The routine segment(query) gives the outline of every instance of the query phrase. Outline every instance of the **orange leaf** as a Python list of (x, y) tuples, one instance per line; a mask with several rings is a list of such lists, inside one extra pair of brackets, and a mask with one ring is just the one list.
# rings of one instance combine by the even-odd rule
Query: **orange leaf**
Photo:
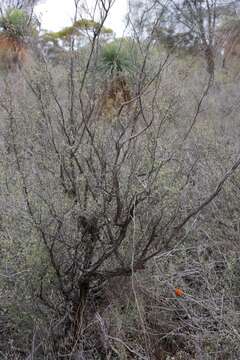
[(178, 297), (180, 297), (184, 295), (184, 291), (180, 288), (176, 288), (175, 291), (175, 295)]

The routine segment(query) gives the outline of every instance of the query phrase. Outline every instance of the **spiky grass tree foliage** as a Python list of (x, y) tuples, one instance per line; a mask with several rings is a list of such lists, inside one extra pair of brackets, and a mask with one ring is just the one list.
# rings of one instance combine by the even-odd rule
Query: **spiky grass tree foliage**
[(121, 42), (113, 42), (105, 45), (102, 50), (101, 55), (101, 61), (100, 66), (102, 70), (112, 77), (113, 77), (117, 74), (130, 71), (133, 69), (133, 65), (131, 61), (131, 59), (128, 52), (124, 45), (121, 44)]
[(0, 59), (2, 68), (13, 69), (20, 65), (25, 61), (26, 55), (26, 50), (25, 37), (30, 34), (30, 20), (29, 15), (25, 11), (21, 9), (14, 8), (12, 9), (8, 9), (5, 14), (4, 13), (0, 19)]
[(121, 105), (121, 103), (129, 101), (131, 98), (131, 94), (129, 82), (131, 73), (134, 69), (134, 63), (132, 58), (130, 49), (128, 49), (125, 42), (117, 41), (107, 44), (103, 47), (101, 52), (99, 69), (105, 76), (104, 96), (103, 107), (108, 110), (112, 107), (115, 108)]
[(0, 28), (10, 36), (20, 38), (18, 37), (23, 37), (28, 33), (29, 23), (29, 19), (30, 21), (28, 14), (23, 10), (15, 8), (16, 9), (9, 9), (7, 10), (5, 15), (0, 18)]

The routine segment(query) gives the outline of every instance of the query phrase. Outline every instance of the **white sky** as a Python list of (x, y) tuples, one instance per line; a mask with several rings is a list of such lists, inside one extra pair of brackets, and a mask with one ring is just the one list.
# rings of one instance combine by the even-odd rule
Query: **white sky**
[[(36, 12), (40, 18), (41, 23), (43, 29), (50, 31), (57, 31), (63, 28), (63, 27), (71, 25), (74, 14), (74, 0), (46, 0), (42, 3), (37, 6)], [(125, 26), (124, 18), (128, 10), (128, 0), (116, 0), (109, 14), (109, 16), (105, 24), (106, 27), (110, 27), (115, 32), (118, 37), (122, 36)], [(91, 6), (93, 4), (93, 0), (84, 0), (80, 3), (84, 3), (88, 6)]]

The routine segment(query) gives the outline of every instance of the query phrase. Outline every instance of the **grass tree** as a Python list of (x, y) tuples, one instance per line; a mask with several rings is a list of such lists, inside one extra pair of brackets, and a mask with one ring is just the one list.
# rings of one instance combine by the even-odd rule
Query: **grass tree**
[(106, 109), (109, 109), (109, 107), (117, 107), (123, 102), (128, 102), (131, 98), (131, 93), (129, 83), (129, 76), (134, 69), (134, 59), (131, 55), (131, 51), (130, 44), (123, 39), (123, 40), (114, 41), (103, 46), (100, 57), (100, 62), (99, 67), (100, 71), (104, 74), (105, 81), (104, 90), (104, 100), (103, 104)]
[(31, 33), (33, 28), (32, 25), (31, 16), (25, 10), (17, 8), (9, 8), (2, 15), (0, 19), (0, 50), (1, 62), (4, 68), (12, 69), (20, 65), (25, 61), (27, 48), (26, 41), (26, 37)]

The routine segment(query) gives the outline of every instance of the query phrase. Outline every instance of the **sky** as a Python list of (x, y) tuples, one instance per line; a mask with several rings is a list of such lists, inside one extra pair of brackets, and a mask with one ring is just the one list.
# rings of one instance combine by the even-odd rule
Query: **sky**
[[(40, 16), (40, 20), (42, 25), (42, 29), (45, 29), (49, 31), (57, 31), (67, 26), (71, 25), (74, 14), (74, 0), (46, 0), (37, 6), (36, 11), (37, 15)], [(127, 13), (128, 5), (127, 7), (128, 1), (126, 0), (115, 0), (115, 2), (111, 9), (109, 16), (105, 24), (106, 27), (110, 27), (115, 32), (118, 37), (122, 37), (125, 26), (124, 23), (124, 18)], [(93, 4), (94, 0), (81, 1), (89, 6)]]

